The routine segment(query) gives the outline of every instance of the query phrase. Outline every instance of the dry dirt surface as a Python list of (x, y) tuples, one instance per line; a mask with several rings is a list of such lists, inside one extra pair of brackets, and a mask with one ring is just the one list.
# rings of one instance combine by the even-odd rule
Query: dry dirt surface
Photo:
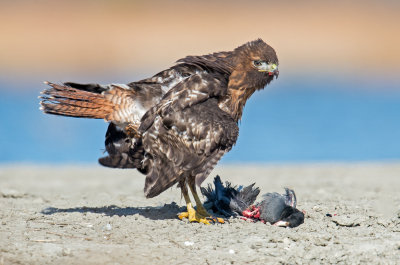
[(179, 189), (174, 187), (153, 199), (145, 199), (143, 193), (144, 177), (134, 170), (105, 169), (99, 166), (83, 167), (0, 166), (0, 264), (229, 264), (400, 264), (400, 163), (380, 164), (310, 164), (302, 165), (234, 166), (220, 165), (205, 182), (211, 182), (216, 174), (236, 184), (247, 185), (255, 181), (263, 193), (274, 191), (282, 192), (285, 185), (296, 190), (299, 208), (306, 211), (305, 223), (294, 229), (282, 228), (260, 223), (251, 223), (233, 218), (227, 224), (207, 225), (178, 220), (177, 213), (184, 209)]

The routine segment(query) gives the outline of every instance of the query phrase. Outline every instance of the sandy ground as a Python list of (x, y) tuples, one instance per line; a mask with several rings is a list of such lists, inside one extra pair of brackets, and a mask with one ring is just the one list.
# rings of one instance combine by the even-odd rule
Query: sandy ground
[(153, 199), (144, 199), (143, 190), (144, 177), (133, 170), (115, 170), (98, 167), (52, 167), (0, 166), (0, 264), (243, 264), (247, 263), (258, 264), (324, 264), (328, 263), (351, 264), (365, 263), (376, 264), (400, 264), (400, 163), (386, 164), (309, 165), (249, 166), (219, 166), (205, 182), (211, 182), (214, 175), (220, 174), (223, 180), (229, 180), (237, 184), (257, 183), (263, 193), (283, 190), (284, 185), (293, 188), (297, 194), (299, 208), (307, 212), (304, 224), (294, 229), (274, 227), (268, 224), (252, 223), (235, 219), (224, 225), (205, 225), (181, 221), (175, 217), (184, 204), (177, 189), (173, 188)]

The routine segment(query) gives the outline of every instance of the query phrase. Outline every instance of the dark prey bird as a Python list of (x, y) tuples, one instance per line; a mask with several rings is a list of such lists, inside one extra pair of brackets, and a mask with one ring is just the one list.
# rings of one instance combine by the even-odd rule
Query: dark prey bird
[(263, 200), (255, 206), (259, 209), (260, 214), (259, 219), (264, 220), (272, 224), (277, 226), (290, 227), (296, 227), (304, 222), (304, 213), (300, 211), (296, 208), (296, 196), (294, 191), (285, 187), (285, 194), (272, 193), (268, 193), (263, 196)]
[[(278, 75), (278, 58), (273, 48), (260, 39), (247, 43), (231, 51), (214, 53), (202, 56), (188, 56), (177, 61), (176, 65), (149, 78), (124, 85), (118, 84), (103, 85), (95, 84), (81, 84), (69, 82), (60, 84), (46, 82), (50, 87), (42, 92), (41, 108), (44, 113), (74, 117), (102, 119), (110, 123), (106, 132), (105, 147), (108, 154), (98, 160), (104, 166), (116, 168), (135, 168), (146, 175), (144, 193), (147, 198), (155, 197), (175, 184), (179, 185), (187, 206), (187, 212), (181, 213), (179, 218), (188, 218), (190, 222), (210, 223), (207, 219), (210, 215), (203, 206), (196, 192), (196, 186), (202, 183), (224, 154), (231, 150), (238, 137), (238, 123), (242, 116), (243, 109), (248, 98), (257, 90), (262, 89)], [(191, 204), (187, 186), (191, 190), (197, 206), (196, 211)]]
[(219, 175), (214, 178), (214, 182), (215, 190), (210, 183), (207, 188), (201, 187), (201, 191), (203, 195), (207, 198), (204, 204), (205, 208), (211, 210), (216, 213), (229, 217), (233, 216), (235, 217), (243, 215), (243, 211), (253, 205), (256, 199), (260, 192), (258, 187), (254, 188), (255, 183), (245, 187), (241, 186), (237, 187), (232, 185), (230, 182), (226, 182), (224, 186)]
[(254, 204), (260, 191), (258, 187), (254, 188), (254, 183), (244, 188), (241, 186), (237, 187), (228, 182), (224, 186), (219, 176), (216, 176), (214, 180), (215, 189), (210, 185), (206, 188), (201, 188), (202, 194), (207, 198), (204, 204), (206, 208), (226, 217), (236, 216), (242, 216), (253, 221), (259, 221), (268, 222), (276, 226), (291, 227), (296, 227), (304, 222), (304, 213), (300, 211), (296, 208), (296, 196), (293, 190), (285, 188), (285, 194), (271, 193), (265, 194), (261, 202)]

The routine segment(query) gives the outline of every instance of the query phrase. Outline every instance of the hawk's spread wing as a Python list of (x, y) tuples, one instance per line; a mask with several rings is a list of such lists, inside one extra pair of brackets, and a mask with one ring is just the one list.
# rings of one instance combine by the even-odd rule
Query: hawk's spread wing
[(154, 197), (177, 182), (184, 175), (196, 176), (197, 182), (201, 183), (203, 176), (208, 174), (225, 152), (229, 151), (236, 141), (238, 134), (238, 128), (236, 123), (229, 114), (221, 110), (218, 106), (218, 97), (225, 95), (227, 86), (226, 80), (216, 75), (204, 72), (190, 76), (170, 90), (157, 105), (147, 112), (143, 118), (140, 129), (143, 137), (143, 145), (147, 155), (143, 164), (150, 169), (147, 175), (145, 187), (145, 193), (147, 197)]

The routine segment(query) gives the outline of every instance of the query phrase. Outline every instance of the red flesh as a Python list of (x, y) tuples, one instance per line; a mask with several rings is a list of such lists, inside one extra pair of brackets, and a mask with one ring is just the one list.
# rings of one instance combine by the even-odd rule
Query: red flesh
[(260, 221), (259, 216), (260, 218), (260, 208), (253, 205), (247, 209), (242, 212), (243, 217), (247, 219), (244, 220), (248, 220), (249, 219), (253, 221)]

